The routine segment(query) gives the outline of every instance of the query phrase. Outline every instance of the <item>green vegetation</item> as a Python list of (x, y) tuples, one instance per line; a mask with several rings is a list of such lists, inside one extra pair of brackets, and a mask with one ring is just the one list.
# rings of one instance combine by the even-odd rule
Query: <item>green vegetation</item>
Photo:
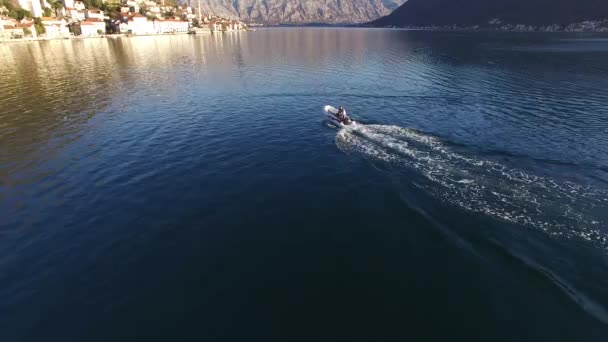
[[(0, 0), (0, 14), (5, 15), (7, 15), (12, 8), (13, 7), (12, 3), (10, 3), (7, 5), (5, 4), (5, 0)], [(9, 8), (10, 6), (11, 8)]]
[(0, 8), (4, 8), (6, 9), (2, 12), (6, 12), (4, 14), (14, 19), (16, 19), (20, 21), (24, 18), (31, 18), (32, 14), (28, 11), (27, 11), (22, 8), (18, 8), (12, 1), (8, 0), (0, 0)]
[(83, 0), (84, 5), (85, 3), (86, 8), (101, 8), (104, 4), (102, 0)]
[(42, 24), (42, 22), (40, 18), (35, 18), (34, 20), (34, 24), (37, 35), (41, 35), (47, 32), (45, 28)]
[(5, 7), (7, 12), (13, 10), (17, 9), (16, 8), (15, 4), (11, 1), (9, 0), (0, 0), (0, 8)]
[(17, 7), (12, 1), (8, 0), (0, 0), (0, 8), (5, 8), (6, 10), (4, 11), (7, 16), (20, 21), (25, 18), (31, 18), (32, 16), (30, 12), (24, 9), (20, 8)]
[(50, 8), (44, 8), (43, 11), (43, 16), (46, 17), (50, 17), (52, 14), (52, 12)]
[(79, 36), (83, 33), (82, 32), (81, 28), (79, 24), (75, 24), (73, 23), (69, 25), (68, 24), (69, 31), (75, 36)]
[(109, 18), (113, 20), (117, 20), (119, 18), (118, 14), (120, 13), (120, 5), (103, 3), (100, 7), (100, 9), (105, 12), (103, 13), (108, 16), (109, 16)]
[(103, 35), (104, 33), (104, 31), (100, 29), (98, 29), (97, 32), (98, 35)]
[[(12, 17), (16, 19), (19, 21), (20, 21), (25, 18), (32, 18), (32, 16), (30, 12), (24, 9), (19, 8), (14, 11), (15, 15), (15, 16)], [(11, 16), (11, 12), (9, 12), (9, 16)]]
[(50, 4), (52, 8), (55, 12), (55, 15), (58, 16), (59, 11), (64, 7), (62, 2), (59, 0), (55, 0), (57, 1), (51, 1)]
[(27, 28), (23, 28), (24, 35), (27, 36), (31, 36), (32, 34), (31, 30)]
[(175, 16), (175, 12), (172, 8), (171, 10), (163, 13), (163, 16), (166, 18), (171, 18)]

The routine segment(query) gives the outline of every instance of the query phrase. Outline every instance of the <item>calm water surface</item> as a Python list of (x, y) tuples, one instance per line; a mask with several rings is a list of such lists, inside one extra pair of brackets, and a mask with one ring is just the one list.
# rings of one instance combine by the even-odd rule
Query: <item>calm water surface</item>
[[(154, 37), (0, 44), (0, 340), (5, 341), (132, 341), (136, 340), (273, 341), (387, 341), (412, 340), (549, 341), (606, 341), (608, 337), (608, 38), (600, 36), (412, 32), (381, 29), (270, 29), (234, 35)], [(359, 124), (339, 129), (325, 122), (321, 109), (325, 104), (344, 104)]]

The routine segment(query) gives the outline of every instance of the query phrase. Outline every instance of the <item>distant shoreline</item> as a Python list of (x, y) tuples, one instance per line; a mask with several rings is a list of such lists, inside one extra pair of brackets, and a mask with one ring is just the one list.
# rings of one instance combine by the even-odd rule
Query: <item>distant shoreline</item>
[(415, 31), (424, 31), (447, 32), (494, 32), (517, 33), (608, 33), (608, 29), (594, 30), (563, 30), (565, 29), (555, 30), (529, 29), (530, 30), (512, 29), (504, 29), (482, 28), (462, 28), (440, 27), (407, 27), (385, 26), (360, 26), (365, 28), (386, 29), (404, 30)]
[(461, 25), (457, 24), (445, 25), (426, 25), (422, 26), (412, 25), (405, 25), (401, 26), (395, 25), (382, 25), (364, 24), (363, 27), (390, 28), (394, 28), (414, 30), (437, 31), (477, 31), (500, 32), (579, 32), (602, 33), (608, 33), (608, 19), (597, 21), (588, 21), (566, 24), (532, 25), (522, 24), (513, 24), (503, 23), (499, 20), (481, 25)]

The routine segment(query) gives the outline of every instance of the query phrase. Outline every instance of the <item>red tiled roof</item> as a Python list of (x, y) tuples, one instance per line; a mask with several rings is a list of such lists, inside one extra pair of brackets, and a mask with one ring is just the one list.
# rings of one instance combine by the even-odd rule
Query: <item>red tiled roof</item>
[(20, 23), (16, 20), (11, 18), (5, 17), (1, 19), (6, 23), (14, 25), (18, 25), (16, 24)]

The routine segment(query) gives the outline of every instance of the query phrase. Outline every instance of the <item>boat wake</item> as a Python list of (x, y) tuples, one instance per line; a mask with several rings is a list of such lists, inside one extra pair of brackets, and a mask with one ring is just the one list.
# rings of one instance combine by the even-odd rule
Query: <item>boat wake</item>
[(522, 170), (510, 168), (496, 161), (480, 158), (464, 148), (453, 146), (436, 137), (413, 129), (384, 125), (366, 125), (358, 124), (341, 128), (336, 137), (336, 144), (344, 152), (357, 153), (368, 159), (381, 162), (392, 170), (412, 170), (411, 183), (442, 201), (455, 205), (468, 211), (480, 213), (509, 222), (539, 229), (551, 235), (565, 238), (582, 239), (600, 248), (608, 250), (608, 230), (606, 232), (608, 207), (608, 190), (566, 181), (561, 181)]

